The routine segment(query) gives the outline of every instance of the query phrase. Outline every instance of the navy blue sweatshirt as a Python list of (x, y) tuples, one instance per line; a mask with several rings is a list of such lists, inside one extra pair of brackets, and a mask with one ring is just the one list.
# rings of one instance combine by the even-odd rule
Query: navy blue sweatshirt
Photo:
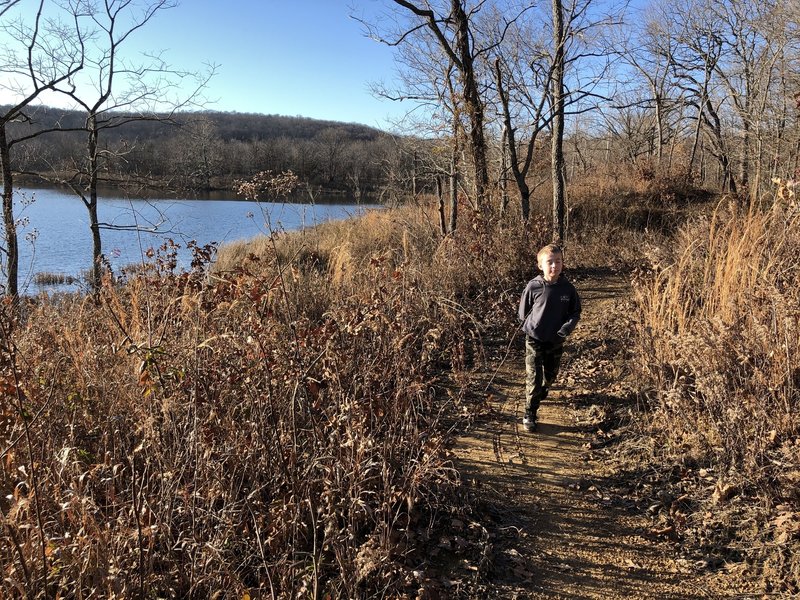
[(561, 274), (555, 283), (547, 283), (540, 274), (528, 283), (521, 297), (519, 307), (519, 318), (523, 323), (522, 328), (526, 335), (540, 341), (547, 342), (556, 341), (569, 335), (574, 329), (580, 319), (581, 311), (581, 302), (575, 287)]

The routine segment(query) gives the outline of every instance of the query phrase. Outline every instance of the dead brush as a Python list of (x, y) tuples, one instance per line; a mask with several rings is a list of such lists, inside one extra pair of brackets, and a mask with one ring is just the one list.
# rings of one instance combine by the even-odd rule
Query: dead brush
[[(643, 254), (655, 254), (670, 243), (671, 237), (681, 224), (697, 213), (706, 210), (710, 194), (692, 185), (690, 177), (677, 173), (661, 172), (657, 169), (645, 166), (641, 169), (617, 166), (575, 177), (571, 184), (569, 210), (567, 219), (568, 237), (576, 251), (568, 262), (627, 269), (643, 266), (646, 259)], [(551, 198), (542, 196), (537, 203), (549, 208)]]
[[(273, 598), (398, 596), (419, 586), (411, 570), (420, 564), (428, 533), (439, 515), (461, 510), (447, 453), (447, 416), (463, 397), (443, 394), (445, 365), (466, 369), (463, 339), (481, 340), (484, 307), (499, 302), (490, 289), (503, 286), (494, 261), (507, 273), (520, 268), (519, 251), (535, 232), (465, 228), (464, 248), (445, 248), (427, 218), (403, 211), (386, 219), (406, 226), (395, 235), (375, 217), (350, 232), (352, 271), (341, 284), (298, 249), (307, 248), (325, 261), (343, 237), (323, 228), (318, 239), (274, 240), (237, 268), (206, 275), (204, 265), (185, 275), (166, 268), (133, 274), (123, 286), (108, 280), (98, 297), (37, 303), (9, 336), (2, 359), (3, 444), (0, 465), (4, 526), (0, 548), (0, 596), (51, 597), (54, 590), (71, 597), (209, 597), (218, 590)], [(34, 442), (23, 452), (23, 432)]]
[[(719, 480), (712, 500), (724, 503), (736, 497), (759, 498), (769, 513), (779, 506), (796, 520), (783, 519), (784, 527), (762, 522), (761, 531), (776, 552), (796, 548), (800, 505), (796, 484), (800, 454), (793, 449), (800, 446), (800, 259), (796, 251), (800, 240), (800, 213), (779, 203), (768, 209), (744, 208), (724, 200), (709, 217), (698, 219), (681, 229), (675, 241), (673, 263), (638, 280), (635, 288), (638, 323), (637, 350), (643, 357), (641, 375), (652, 391), (653, 405), (650, 426), (667, 451), (688, 457), (713, 469)], [(797, 563), (789, 560), (782, 572), (784, 589), (797, 589)]]

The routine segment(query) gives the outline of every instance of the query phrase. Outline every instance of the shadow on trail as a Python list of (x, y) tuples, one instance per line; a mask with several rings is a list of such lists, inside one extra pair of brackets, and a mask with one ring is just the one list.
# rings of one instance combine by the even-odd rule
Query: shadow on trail
[[(476, 497), (475, 509), (488, 520), (493, 542), (491, 568), (485, 573), (485, 584), (491, 598), (573, 598), (590, 600), (620, 598), (673, 598), (679, 600), (697, 600), (710, 596), (701, 589), (685, 586), (686, 576), (666, 559), (669, 550), (663, 542), (652, 538), (641, 518), (641, 505), (612, 501), (605, 492), (610, 483), (592, 474), (588, 457), (592, 450), (592, 432), (607, 426), (619, 407), (630, 406), (632, 397), (605, 392), (601, 387), (573, 395), (569, 385), (557, 386), (541, 405), (537, 432), (527, 432), (521, 424), (524, 371), (522, 358), (518, 352), (496, 373), (491, 385), (492, 409), (473, 419), (460, 441), (458, 469), (466, 486)], [(596, 340), (586, 340), (587, 349), (599, 347)], [(590, 418), (576, 420), (577, 412)]]
[(554, 436), (561, 435), (565, 433), (577, 433), (581, 431), (580, 427), (555, 423), (550, 423), (540, 420), (537, 424), (537, 428), (534, 434), (541, 436)]

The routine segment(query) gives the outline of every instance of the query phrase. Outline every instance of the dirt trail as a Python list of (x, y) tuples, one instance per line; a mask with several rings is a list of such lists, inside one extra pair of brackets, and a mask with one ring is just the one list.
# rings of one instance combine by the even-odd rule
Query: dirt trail
[(524, 391), (524, 359), (519, 342), (500, 365), (488, 388), (492, 410), (486, 419), (477, 419), (455, 448), (460, 471), (496, 524), (491, 563), (486, 576), (485, 598), (567, 598), (571, 599), (652, 598), (690, 599), (714, 597), (691, 567), (682, 563), (666, 540), (656, 534), (646, 517), (605, 494), (599, 481), (603, 480), (590, 456), (588, 425), (596, 425), (603, 407), (625, 393), (614, 372), (618, 370), (606, 325), (612, 321), (627, 288), (621, 276), (574, 277), (585, 307), (582, 320), (569, 342), (558, 385), (540, 408), (538, 432), (528, 433), (521, 425)]

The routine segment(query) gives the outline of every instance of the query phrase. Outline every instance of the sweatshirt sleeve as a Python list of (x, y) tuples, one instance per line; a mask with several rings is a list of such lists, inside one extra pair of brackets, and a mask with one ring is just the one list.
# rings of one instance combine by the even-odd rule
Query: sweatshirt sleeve
[(573, 332), (580, 319), (582, 308), (580, 298), (573, 286), (567, 319), (558, 331), (558, 335), (565, 338)]
[(526, 286), (526, 287), (521, 296), (518, 311), (518, 317), (520, 321), (524, 322), (530, 311), (532, 306), (531, 293), (531, 281)]

